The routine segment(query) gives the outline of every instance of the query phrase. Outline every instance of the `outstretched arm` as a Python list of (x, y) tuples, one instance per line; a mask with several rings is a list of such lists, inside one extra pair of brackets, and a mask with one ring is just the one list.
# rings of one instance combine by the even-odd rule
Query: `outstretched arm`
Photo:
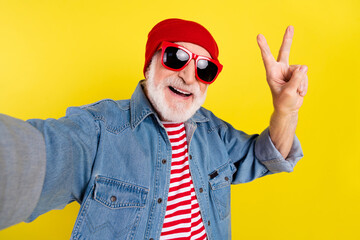
[(91, 174), (92, 165), (96, 155), (99, 133), (97, 123), (90, 112), (80, 107), (73, 107), (68, 109), (65, 117), (58, 119), (32, 119), (25, 121), (0, 114), (0, 230), (23, 221), (30, 222), (40, 215), (50, 210), (62, 208), (74, 200), (81, 202)]
[(0, 114), (0, 230), (25, 220), (34, 210), (39, 200), (45, 177), (46, 163), (46, 157), (44, 140), (42, 134), (32, 126), (24, 121)]

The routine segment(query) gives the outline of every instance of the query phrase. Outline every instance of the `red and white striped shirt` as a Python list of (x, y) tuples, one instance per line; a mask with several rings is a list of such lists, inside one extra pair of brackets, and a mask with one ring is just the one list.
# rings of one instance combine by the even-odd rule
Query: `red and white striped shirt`
[(166, 128), (172, 147), (172, 156), (171, 169), (170, 184), (165, 217), (160, 239), (163, 240), (202, 240), (206, 239), (206, 233), (201, 216), (198, 202), (195, 193), (189, 168), (188, 159), (187, 144), (184, 123), (175, 123), (177, 124), (164, 123), (164, 127)]

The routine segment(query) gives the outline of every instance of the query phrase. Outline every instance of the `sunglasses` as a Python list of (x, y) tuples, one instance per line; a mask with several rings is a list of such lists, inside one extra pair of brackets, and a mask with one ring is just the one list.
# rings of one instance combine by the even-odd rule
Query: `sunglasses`
[(170, 70), (176, 71), (180, 71), (188, 65), (192, 59), (195, 59), (195, 72), (197, 79), (206, 84), (209, 84), (215, 81), (215, 80), (221, 71), (223, 67), (219, 62), (215, 60), (208, 57), (198, 55), (193, 53), (187, 49), (177, 44), (169, 42), (164, 41), (161, 46), (162, 52), (161, 57), (162, 61), (162, 65), (166, 68)]

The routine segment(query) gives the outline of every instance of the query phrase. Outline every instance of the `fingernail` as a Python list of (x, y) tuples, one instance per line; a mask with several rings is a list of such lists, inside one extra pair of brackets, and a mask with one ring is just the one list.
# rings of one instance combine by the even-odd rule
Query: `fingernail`
[(300, 68), (300, 71), (305, 72), (303, 73), (307, 72), (307, 68), (308, 69), (306, 65), (302, 65)]

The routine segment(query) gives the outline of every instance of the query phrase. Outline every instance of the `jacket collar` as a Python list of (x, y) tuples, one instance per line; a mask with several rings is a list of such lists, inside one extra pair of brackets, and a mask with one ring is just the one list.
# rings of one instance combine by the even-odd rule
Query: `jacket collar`
[[(131, 120), (130, 118), (131, 126), (132, 128), (136, 128), (146, 117), (151, 115), (152, 113), (155, 116), (159, 123), (161, 122), (158, 117), (157, 113), (156, 112), (153, 108), (146, 96), (143, 89), (144, 80), (141, 80), (138, 84), (133, 94), (132, 95), (130, 102), (130, 108)], [(206, 122), (210, 120), (206, 117), (198, 110), (187, 122)]]

